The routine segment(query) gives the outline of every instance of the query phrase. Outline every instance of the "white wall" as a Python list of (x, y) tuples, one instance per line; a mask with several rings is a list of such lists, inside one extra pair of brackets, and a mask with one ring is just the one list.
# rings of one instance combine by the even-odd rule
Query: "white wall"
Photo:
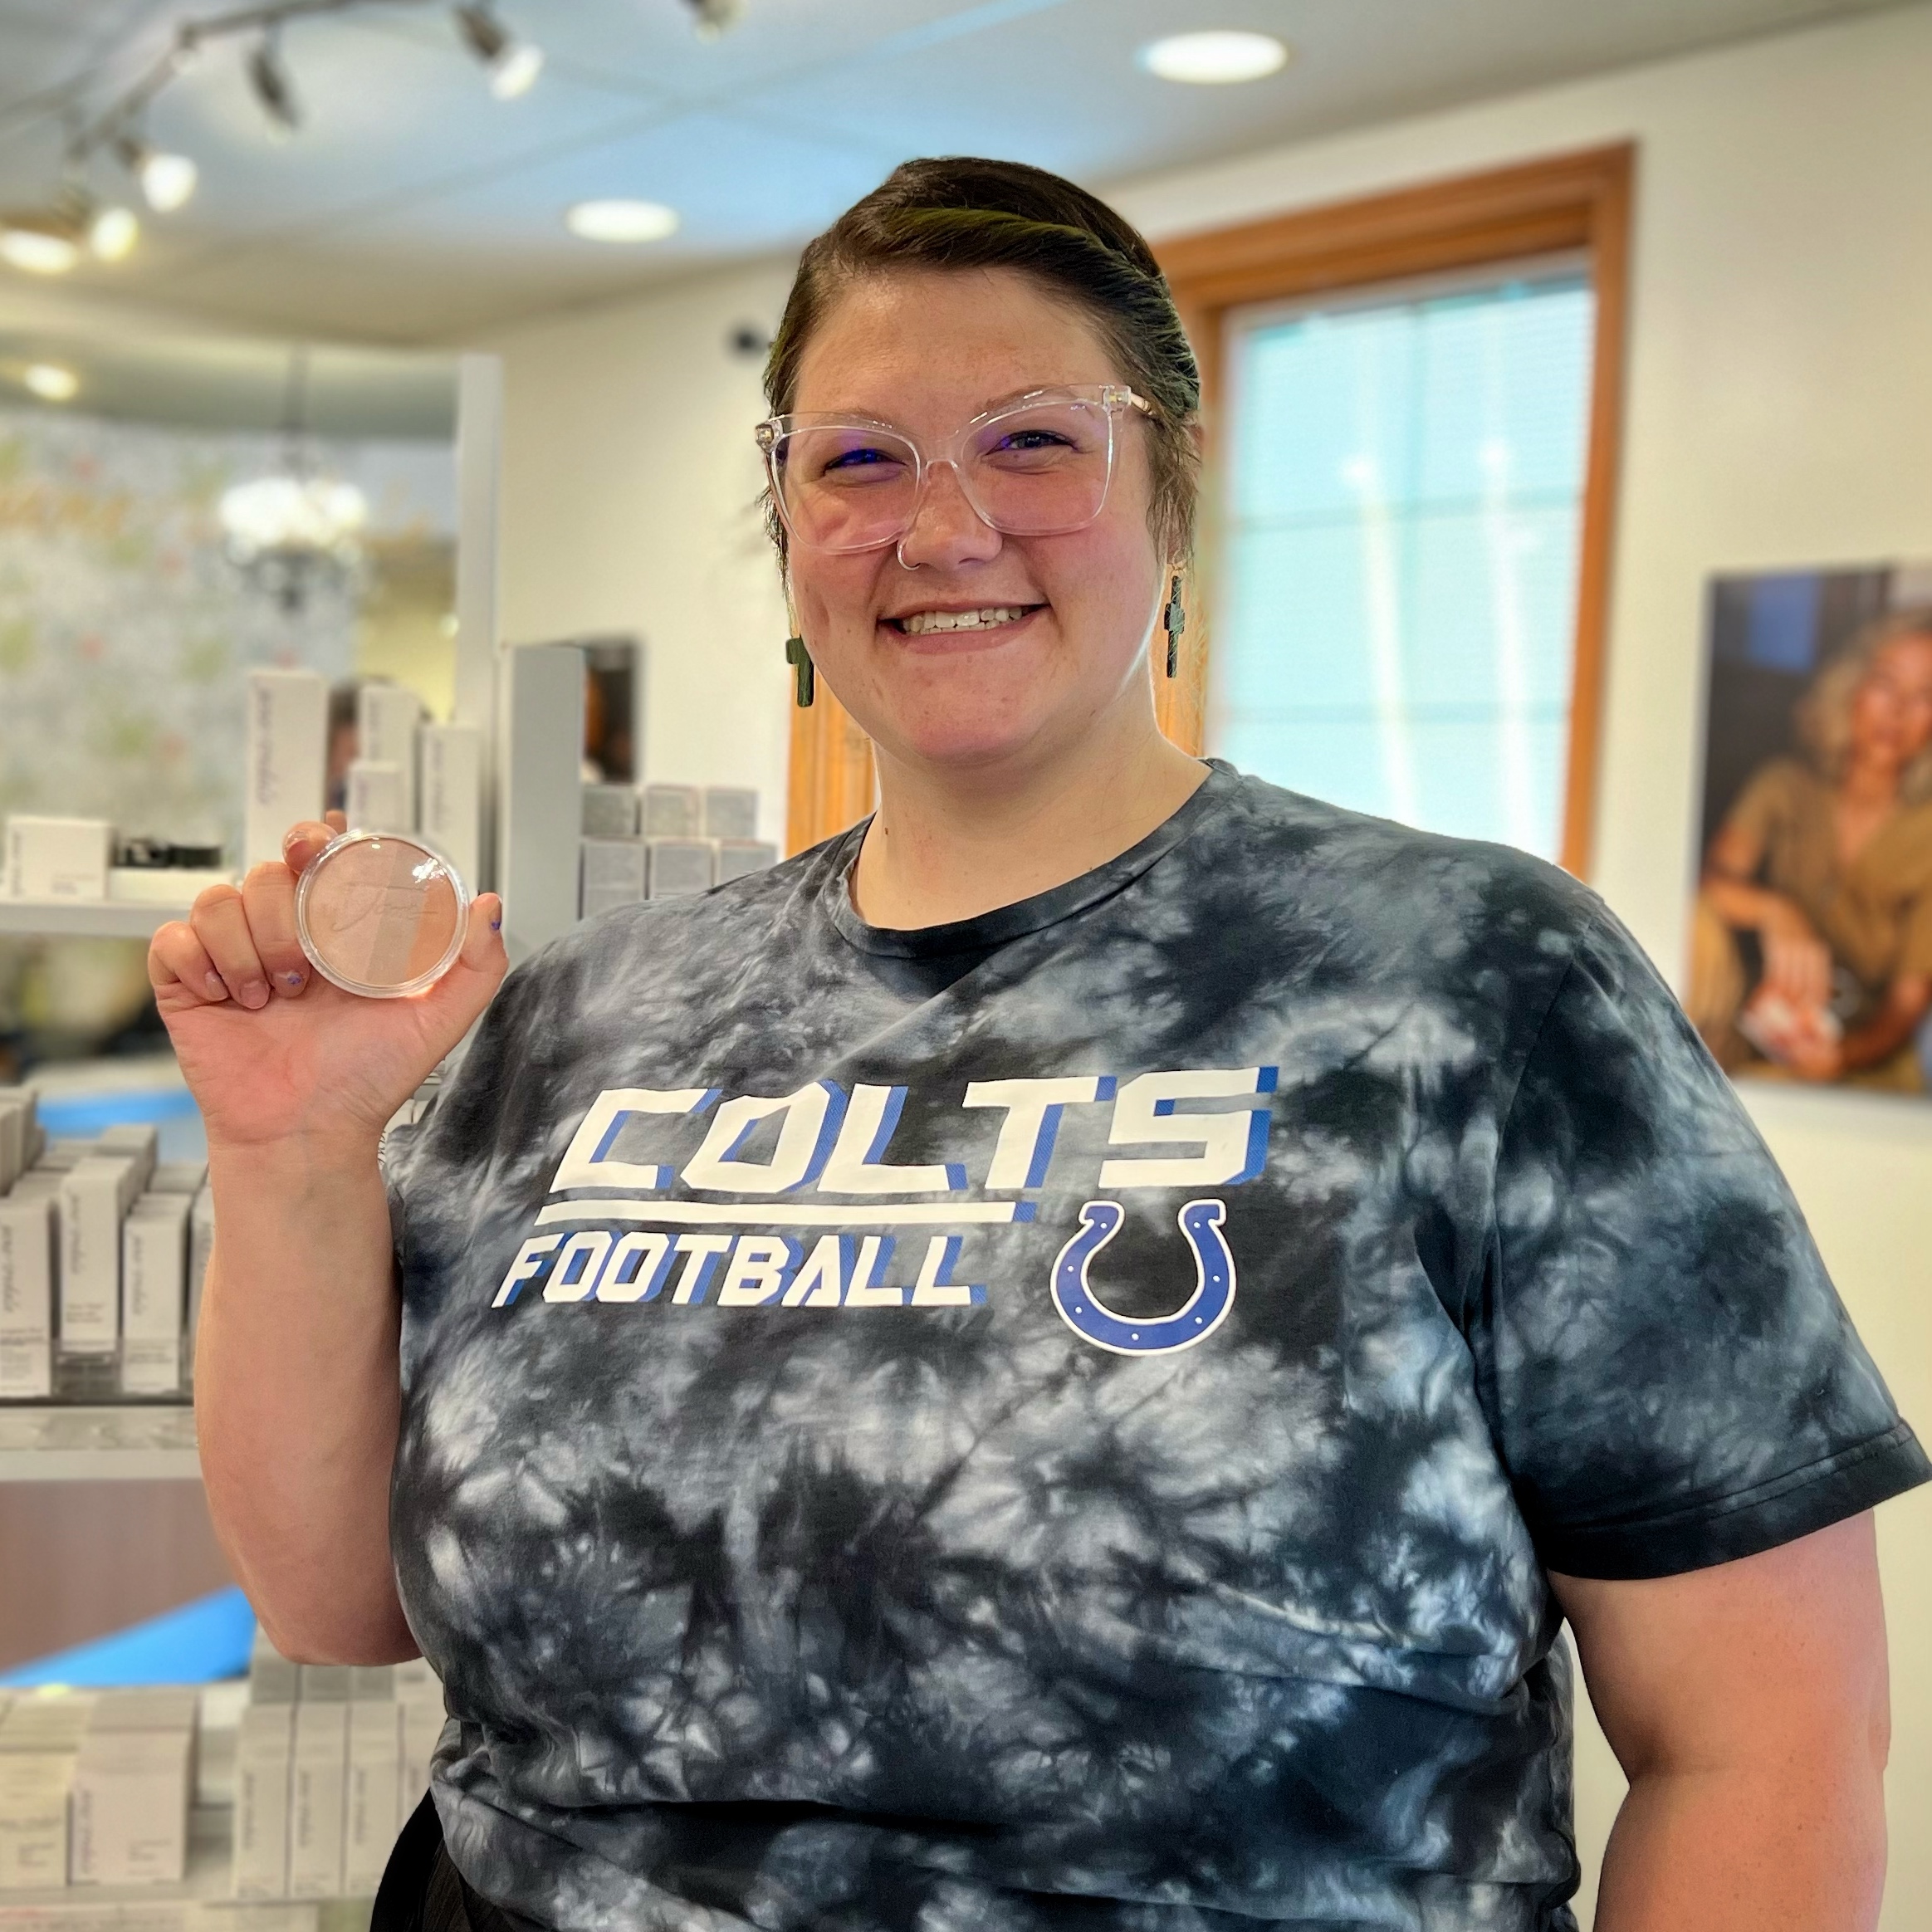
[[(1673, 977), (1682, 957), (1696, 814), (1702, 596), (1709, 571), (1932, 555), (1932, 125), (1922, 100), (1932, 65), (1932, 7), (1919, 7), (1120, 188), (1113, 198), (1155, 237), (1622, 138), (1641, 144), (1629, 373), (1595, 883)], [(780, 795), (785, 731), (779, 609), (765, 559), (737, 506), (756, 485), (745, 433), (760, 412), (754, 368), (726, 359), (717, 341), (741, 311), (775, 315), (785, 279), (782, 265), (708, 279), (631, 306), (526, 327), (501, 339), (510, 377), (505, 571), (509, 634), (521, 638), (633, 625), (653, 638), (649, 770), (659, 777), (731, 775)], [(1908, 1416), (1932, 1433), (1932, 1106), (1759, 1089), (1749, 1102), (1802, 1201), (1846, 1300)], [(1894, 1648), (1893, 1866), (1885, 1932), (1924, 1932), (1932, 1911), (1932, 1492), (1922, 1490), (1880, 1514)], [(1613, 1761), (1590, 1725), (1579, 1745), (1579, 1827), (1590, 1882), (1621, 1786)]]
[[(1932, 125), (1922, 110), (1932, 60), (1932, 7), (1917, 7), (1115, 189), (1113, 199), (1155, 238), (1623, 138), (1640, 143), (1628, 375), (1594, 882), (1674, 980), (1683, 959), (1700, 780), (1702, 598), (1710, 571), (1932, 556)], [(1910, 1102), (1755, 1089), (1751, 1108), (1797, 1192), (1847, 1303), (1909, 1418), (1932, 1437), (1932, 1108)], [(1888, 1793), (1894, 1839), (1885, 1932), (1923, 1932), (1932, 1915), (1932, 1490), (1920, 1490), (1879, 1514), (1894, 1656), (1895, 1749)], [(1591, 1883), (1622, 1781), (1592, 1723), (1579, 1744), (1579, 1836)]]
[(770, 333), (781, 310), (791, 270), (781, 262), (707, 277), (633, 302), (540, 320), (474, 345), (501, 354), (506, 367), (501, 582), (501, 633), (519, 643), (629, 631), (646, 640), (643, 772), (648, 780), (751, 785), (761, 790), (761, 835), (782, 844), (790, 673), (783, 658), (786, 618), (756, 498), (763, 482), (751, 428), (765, 413), (759, 383), (762, 358), (734, 355), (726, 341), (733, 326), (747, 321)]

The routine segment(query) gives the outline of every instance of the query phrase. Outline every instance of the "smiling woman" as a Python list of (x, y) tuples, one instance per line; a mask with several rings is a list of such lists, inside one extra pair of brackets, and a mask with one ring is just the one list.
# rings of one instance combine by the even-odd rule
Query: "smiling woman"
[[(1167, 286), (1140, 237), (1072, 183), (1009, 163), (911, 163), (809, 247), (770, 361), (766, 450), (792, 646), (876, 747), (877, 811), (781, 867), (589, 920), (509, 978), (486, 893), (452, 972), (416, 998), (362, 1001), (309, 976), (293, 936), (293, 884), (325, 826), (157, 937), (151, 970), (207, 1127), (221, 1239), (207, 1284), (197, 1407), (215, 1519), (273, 1641), (296, 1656), (369, 1662), (423, 1648), (450, 1700), (434, 1791), (391, 1865), (377, 1926), (1181, 1932), (1225, 1916), (1355, 1932), (1394, 1925), (1574, 1932), (1568, 1619), (1632, 1789), (1604, 1879), (1602, 1928), (1868, 1927), (1882, 1862), (1883, 1634), (1867, 1510), (1932, 1473), (1845, 1317), (1788, 1192), (1719, 1073), (1630, 938), (1586, 888), (1523, 853), (1419, 834), (1188, 757), (1157, 725), (1155, 640), (1192, 531), (1197, 373)], [(467, 1056), (421, 1125), (381, 1141), (384, 1121), (481, 1015)]]

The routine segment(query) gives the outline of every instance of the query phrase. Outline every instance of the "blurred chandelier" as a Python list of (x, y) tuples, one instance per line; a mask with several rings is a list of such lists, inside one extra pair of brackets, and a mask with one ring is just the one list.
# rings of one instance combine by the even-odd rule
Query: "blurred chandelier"
[(368, 504), (360, 489), (316, 473), (306, 435), (307, 352), (298, 349), (291, 355), (281, 470), (231, 487), (220, 500), (218, 512), (227, 555), (248, 582), (291, 616), (299, 615), (318, 592), (345, 593), (355, 588), (361, 571), (360, 535), (367, 522)]

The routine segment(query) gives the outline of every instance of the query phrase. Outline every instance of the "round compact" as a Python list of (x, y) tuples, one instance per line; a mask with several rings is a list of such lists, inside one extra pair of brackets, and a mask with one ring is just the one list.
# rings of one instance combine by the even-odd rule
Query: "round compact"
[(296, 932), (305, 954), (324, 978), (351, 994), (369, 997), (400, 997), (433, 985), (457, 961), (465, 937), (469, 895), (459, 875), (443, 858), (411, 837), (361, 830), (340, 834), (312, 859), (298, 881), (296, 902)]

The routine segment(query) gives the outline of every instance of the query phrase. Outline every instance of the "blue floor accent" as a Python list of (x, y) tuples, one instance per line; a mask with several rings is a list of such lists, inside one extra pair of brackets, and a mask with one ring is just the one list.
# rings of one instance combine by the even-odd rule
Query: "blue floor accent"
[(93, 1137), (110, 1126), (130, 1123), (157, 1123), (194, 1114), (197, 1104), (188, 1088), (169, 1087), (135, 1090), (88, 1092), (37, 1096), (36, 1113), (48, 1134), (59, 1137)]
[(0, 1675), (0, 1686), (20, 1688), (55, 1684), (88, 1687), (116, 1687), (159, 1684), (199, 1683), (241, 1675), (247, 1670), (256, 1629), (253, 1613), (241, 1590), (229, 1587), (93, 1641), (34, 1661)]
[(183, 1087), (161, 1087), (83, 1091), (37, 1095), (37, 1116), (47, 1134), (56, 1137), (92, 1139), (108, 1127), (128, 1123), (152, 1124), (159, 1127), (159, 1159), (171, 1162), (197, 1162), (207, 1158), (205, 1131), (192, 1094)]

